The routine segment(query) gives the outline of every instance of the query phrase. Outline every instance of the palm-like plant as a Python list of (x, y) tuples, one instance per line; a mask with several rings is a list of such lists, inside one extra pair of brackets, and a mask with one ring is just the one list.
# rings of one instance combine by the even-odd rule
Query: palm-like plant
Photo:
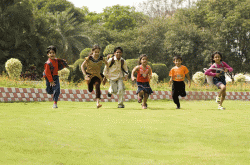
[(62, 52), (63, 53), (59, 55), (59, 57), (67, 59), (68, 63), (73, 63), (75, 60), (79, 58), (79, 54), (81, 50), (82, 50), (86, 47), (90, 47), (90, 40), (88, 36), (86, 35), (85, 31), (85, 27), (86, 27), (84, 23), (80, 23), (80, 24), (75, 20), (77, 19), (73, 17), (74, 13), (70, 13), (70, 9), (67, 10), (62, 12), (58, 12), (53, 15), (51, 14), (52, 18), (54, 19), (54, 23), (51, 24), (51, 28), (55, 30), (57, 37), (58, 37), (55, 45), (57, 45)]

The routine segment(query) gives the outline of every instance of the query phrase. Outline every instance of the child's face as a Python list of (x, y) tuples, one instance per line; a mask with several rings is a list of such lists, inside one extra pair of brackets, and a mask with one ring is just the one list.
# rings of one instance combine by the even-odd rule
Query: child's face
[(56, 53), (55, 54), (54, 50), (50, 50), (47, 55), (48, 57), (49, 58), (53, 60), (55, 59)]
[(214, 63), (220, 63), (221, 59), (221, 56), (219, 54), (215, 54), (214, 57), (214, 59), (212, 59), (216, 62)]
[(147, 57), (143, 57), (140, 62), (141, 62), (142, 65), (147, 65), (148, 60)]
[(123, 53), (121, 53), (123, 52), (119, 49), (118, 48), (114, 54), (118, 60), (119, 59), (121, 58)]
[(182, 60), (180, 59), (176, 59), (173, 61), (176, 66), (179, 67), (181, 66)]
[(95, 56), (99, 56), (100, 50), (101, 49), (96, 49), (92, 51), (93, 55)]

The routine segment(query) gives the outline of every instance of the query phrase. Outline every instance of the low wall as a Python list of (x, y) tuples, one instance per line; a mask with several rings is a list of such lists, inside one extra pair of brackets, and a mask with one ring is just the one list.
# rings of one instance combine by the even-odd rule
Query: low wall
[[(52, 99), (51, 95), (47, 94), (45, 89), (27, 88), (12, 88), (0, 87), (0, 102), (23, 101), (52, 101)], [(94, 101), (95, 99), (95, 92), (90, 93), (86, 90), (63, 89), (61, 89), (61, 93), (59, 97), (59, 101), (68, 101), (85, 102)], [(219, 92), (187, 92), (187, 96), (180, 99), (187, 100), (208, 100), (215, 99), (215, 98), (218, 93)], [(227, 92), (227, 94), (226, 99), (231, 100), (239, 100), (250, 101), (250, 92)], [(150, 95), (149, 99), (153, 100), (168, 99), (172, 99), (171, 95), (171, 91), (154, 91), (154, 93)], [(101, 101), (104, 102), (115, 102), (119, 101), (117, 95), (112, 95), (111, 99), (107, 97), (108, 91), (106, 90), (102, 90)], [(136, 92), (137, 91), (126, 91), (125, 96), (125, 101), (134, 100), (132, 99), (137, 99)]]

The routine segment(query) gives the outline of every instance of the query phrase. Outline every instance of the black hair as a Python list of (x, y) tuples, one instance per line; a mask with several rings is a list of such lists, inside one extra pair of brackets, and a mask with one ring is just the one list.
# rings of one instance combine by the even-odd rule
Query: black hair
[(123, 52), (123, 51), (122, 47), (115, 47), (114, 50), (114, 54), (118, 49), (121, 50), (122, 54)]
[(214, 58), (215, 55), (218, 54), (220, 55), (221, 59), (220, 61), (222, 61), (222, 53), (218, 52), (220, 51), (215, 51), (211, 56), (211, 62), (214, 63), (215, 63)]
[(94, 53), (92, 53), (95, 49), (99, 49), (100, 51), (101, 47), (98, 45), (93, 45), (92, 49), (90, 50), (92, 50), (89, 55), (90, 56)]
[(182, 61), (183, 60), (181, 56), (177, 55), (176, 56), (175, 55), (173, 59), (174, 61), (180, 59)]
[(100, 50), (101, 49), (99, 45), (94, 45), (92, 49), (93, 52), (95, 49), (99, 49)]
[(47, 54), (51, 51), (49, 50), (53, 50), (56, 54), (56, 47), (52, 45), (48, 47), (47, 48)]
[(141, 54), (143, 55), (140, 55), (139, 59), (138, 64), (141, 65), (141, 59), (144, 57), (148, 58), (149, 57), (145, 54)]

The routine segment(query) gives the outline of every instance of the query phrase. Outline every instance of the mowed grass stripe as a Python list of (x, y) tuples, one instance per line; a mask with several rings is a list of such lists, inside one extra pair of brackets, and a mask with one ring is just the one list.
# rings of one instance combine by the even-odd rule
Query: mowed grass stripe
[(58, 102), (59, 109), (52, 109), (52, 102), (14, 103), (0, 103), (0, 164), (115, 164), (249, 164), (250, 147), (249, 138), (250, 137), (249, 102), (239, 101), (225, 101), (224, 105), (227, 109), (223, 111), (217, 109), (217, 104), (213, 101), (181, 101), (181, 105), (182, 109), (176, 110), (173, 102), (165, 100), (148, 102), (149, 108), (143, 111), (141, 105), (135, 102), (125, 102), (125, 109), (117, 109), (117, 103), (103, 103), (102, 109), (96, 109), (94, 102)]

